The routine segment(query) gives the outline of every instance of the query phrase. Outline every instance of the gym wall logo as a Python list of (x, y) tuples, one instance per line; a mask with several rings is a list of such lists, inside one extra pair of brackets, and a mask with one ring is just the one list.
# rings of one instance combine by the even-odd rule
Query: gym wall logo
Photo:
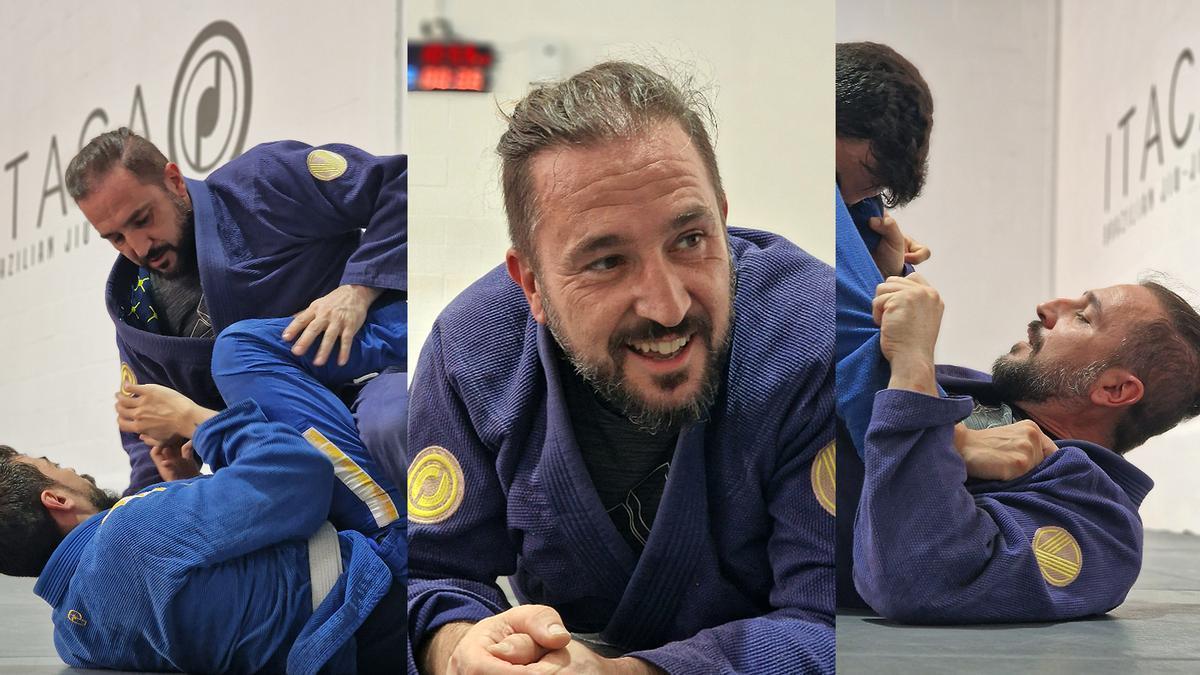
[[(1144, 109), (1133, 103), (1116, 118), (1115, 129), (1105, 135), (1105, 148), (1102, 241), (1107, 246), (1148, 216), (1159, 206), (1182, 194), (1200, 188), (1200, 145), (1195, 142), (1200, 136), (1200, 122), (1189, 104), (1200, 94), (1200, 70), (1192, 49), (1184, 48), (1176, 55), (1168, 76), (1149, 86)], [(1167, 85), (1161, 91), (1158, 84)]]
[(173, 87), (168, 124), (169, 155), (173, 161), (198, 173), (204, 173), (241, 154), (249, 127), (252, 98), (251, 66), (245, 41), (234, 25), (227, 21), (217, 21), (204, 28), (188, 48), (181, 64)]
[[(92, 107), (77, 131), (50, 134), (44, 163), (28, 165), (32, 153), (27, 149), (6, 160), (0, 155), (0, 232), (10, 229), (10, 237), (0, 237), (0, 282), (100, 240), (78, 210), (68, 220), (70, 202), (63, 173), (72, 156), (95, 135), (124, 125), (158, 145), (188, 176), (206, 173), (241, 154), (248, 134), (252, 107), (252, 74), (248, 48), (240, 31), (229, 21), (217, 20), (204, 27), (190, 43), (183, 56), (173, 82), (169, 105), (155, 105), (153, 95), (148, 102), (145, 90), (154, 91), (157, 87), (134, 84), (127, 117), (102, 106)], [(19, 207), (31, 198), (38, 203), (35, 223), (21, 222)], [(64, 218), (64, 224), (43, 229), (44, 222)], [(41, 175), (40, 192), (25, 186), (36, 183)], [(3, 199), (3, 190), (11, 184), (8, 202)], [(165, 143), (160, 133), (166, 127)], [(10, 228), (2, 226), (11, 217)]]

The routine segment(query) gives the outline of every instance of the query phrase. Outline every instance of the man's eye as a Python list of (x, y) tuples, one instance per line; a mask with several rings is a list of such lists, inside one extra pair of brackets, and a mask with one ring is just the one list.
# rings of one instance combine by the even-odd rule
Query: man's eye
[(118, 234), (110, 238), (110, 242), (115, 246), (119, 246), (124, 243), (124, 237)]
[(596, 271), (605, 271), (610, 270), (616, 267), (620, 264), (621, 260), (619, 256), (608, 256), (594, 261), (587, 266), (589, 270)]
[(1077, 311), (1075, 314), (1078, 319), (1084, 323), (1090, 325), (1090, 322), (1083, 311)]
[(700, 245), (704, 235), (701, 233), (698, 232), (685, 235), (677, 240), (675, 248), (681, 250), (694, 248)]

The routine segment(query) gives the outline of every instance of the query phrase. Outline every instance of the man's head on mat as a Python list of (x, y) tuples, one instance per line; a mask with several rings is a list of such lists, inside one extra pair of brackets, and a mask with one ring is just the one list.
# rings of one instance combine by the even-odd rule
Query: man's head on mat
[[(1076, 298), (1059, 298), (1037, 306), (1038, 319), (1028, 324), (1026, 341), (1020, 342), (993, 364), (993, 381), (1004, 397), (1025, 407), (1044, 426), (1064, 426), (1060, 434), (1099, 442), (1122, 454), (1200, 412), (1200, 317), (1185, 300), (1156, 281), (1091, 290)], [(1099, 433), (1099, 440), (1078, 435), (1085, 424)]]
[(920, 193), (925, 180), (932, 121), (933, 103), (930, 90), (916, 67), (888, 46), (870, 42), (838, 43), (835, 54), (836, 141), (835, 160), (838, 184), (845, 202), (850, 205), (882, 193), (886, 206), (895, 207), (908, 203)]
[(44, 457), (32, 457), (20, 454), (9, 446), (0, 446), (0, 573), (13, 576), (38, 576), (64, 536), (80, 523), (99, 512), (112, 507), (117, 501), (116, 495), (97, 487), (93, 478), (62, 467)]
[(537, 87), (516, 106), (498, 146), (512, 248), (507, 255), (508, 274), (523, 288), (535, 319), (547, 326), (573, 365), (603, 398), (645, 429), (660, 430), (703, 417), (716, 395), (731, 333), (734, 278), (725, 230), (727, 206), (708, 129), (712, 115), (700, 94), (686, 85), (678, 85), (642, 66), (610, 61), (559, 83)]
[(65, 178), (68, 191), (99, 234), (128, 259), (162, 277), (173, 278), (189, 274), (195, 269), (194, 225), (189, 194), (178, 166), (170, 162), (152, 143), (124, 128), (96, 136), (68, 164)]

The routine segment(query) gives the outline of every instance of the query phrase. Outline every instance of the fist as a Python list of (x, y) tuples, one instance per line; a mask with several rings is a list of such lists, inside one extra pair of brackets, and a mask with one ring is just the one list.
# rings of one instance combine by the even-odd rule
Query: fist
[(1011, 480), (1030, 472), (1047, 457), (1058, 450), (1056, 444), (1033, 421), (1023, 420), (1013, 424), (981, 430), (972, 430), (960, 425), (955, 430), (955, 445), (966, 466), (968, 477), (984, 480)]
[(878, 286), (872, 308), (874, 321), (881, 327), (881, 349), (884, 355), (895, 367), (898, 361), (926, 363), (932, 365), (934, 350), (939, 332), (944, 307), (938, 292), (920, 274), (913, 274), (905, 278), (891, 276)]

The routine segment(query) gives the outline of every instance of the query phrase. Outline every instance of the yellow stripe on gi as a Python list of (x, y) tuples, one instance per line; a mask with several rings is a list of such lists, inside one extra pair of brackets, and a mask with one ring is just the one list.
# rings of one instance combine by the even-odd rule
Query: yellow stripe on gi
[(399, 518), (398, 510), (388, 493), (380, 486), (351, 458), (316, 429), (311, 427), (302, 434), (308, 442), (328, 457), (333, 464), (335, 475), (354, 495), (368, 507), (378, 527), (386, 526)]

